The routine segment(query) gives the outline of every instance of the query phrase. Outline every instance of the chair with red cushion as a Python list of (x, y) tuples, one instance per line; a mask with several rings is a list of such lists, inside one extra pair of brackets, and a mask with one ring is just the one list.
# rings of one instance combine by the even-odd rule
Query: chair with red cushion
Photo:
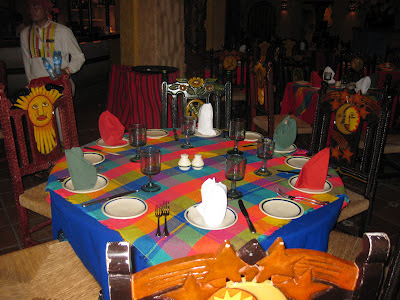
[[(53, 82), (49, 77), (32, 80), (28, 87), (21, 91), (16, 106), (8, 99), (4, 91), (4, 85), (0, 85), (0, 120), (3, 131), (5, 147), (11, 177), (17, 212), (19, 230), (24, 247), (29, 247), (38, 243), (31, 238), (32, 233), (50, 224), (50, 219), (30, 229), (27, 209), (51, 219), (51, 213), (50, 204), (46, 201), (47, 195), (45, 191), (46, 182), (30, 188), (24, 186), (23, 178), (50, 169), (64, 154), (64, 149), (79, 146), (70, 82), (67, 75)], [(57, 107), (60, 118), (58, 126), (54, 111)], [(60, 97), (54, 103), (50, 103), (55, 97)], [(61, 129), (62, 140), (59, 134), (58, 127)]]

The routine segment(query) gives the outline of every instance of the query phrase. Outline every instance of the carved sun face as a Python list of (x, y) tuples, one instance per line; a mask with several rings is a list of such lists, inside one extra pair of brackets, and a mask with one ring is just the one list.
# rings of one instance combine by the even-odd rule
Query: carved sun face
[(46, 125), (51, 121), (53, 112), (53, 105), (50, 100), (46, 97), (41, 95), (39, 95), (32, 99), (28, 106), (28, 111), (29, 117), (34, 125), (40, 127), (42, 127)]

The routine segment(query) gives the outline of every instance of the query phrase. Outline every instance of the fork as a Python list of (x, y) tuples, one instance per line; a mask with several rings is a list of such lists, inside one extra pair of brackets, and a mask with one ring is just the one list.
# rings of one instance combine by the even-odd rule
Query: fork
[(322, 201), (310, 198), (308, 198), (301, 196), (292, 196), (285, 193), (279, 188), (278, 187), (277, 191), (280, 196), (285, 198), (293, 200), (297, 199), (314, 204), (321, 205), (323, 206), (329, 204), (329, 202), (327, 201)]
[[(60, 182), (62, 182), (69, 177), (71, 176), (69, 175), (67, 176), (66, 176), (56, 179)], [(96, 168), (96, 172), (98, 173), (103, 169), (104, 165), (100, 165), (100, 166)]]
[(161, 236), (160, 225), (160, 218), (163, 214), (162, 212), (162, 208), (159, 206), (157, 206), (155, 210), (155, 215), (157, 218), (157, 229), (156, 236)]
[(164, 236), (169, 236), (169, 232), (167, 226), (167, 217), (169, 214), (170, 213), (169, 202), (165, 202), (162, 207), (162, 215), (163, 215), (165, 219), (164, 226)]

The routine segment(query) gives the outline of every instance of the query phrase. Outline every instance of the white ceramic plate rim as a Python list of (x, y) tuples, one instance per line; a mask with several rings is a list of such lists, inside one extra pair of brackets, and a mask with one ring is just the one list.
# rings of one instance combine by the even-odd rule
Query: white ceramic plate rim
[[(103, 214), (111, 218), (116, 219), (130, 219), (139, 217), (146, 213), (148, 209), (148, 206), (145, 201), (139, 198), (135, 197), (119, 197), (108, 201), (107, 202), (103, 204), (102, 209)], [(126, 210), (135, 206), (143, 206), (143, 208), (139, 213), (133, 214), (129, 216), (118, 216), (115, 214), (113, 214), (113, 208), (110, 206), (111, 204), (116, 205), (123, 205)], [(126, 205), (130, 203), (130, 207)], [(107, 207), (109, 207), (108, 211), (107, 212)]]
[(307, 163), (308, 160), (310, 160), (310, 157), (300, 156), (295, 156), (297, 157), (292, 156), (285, 159), (285, 164), (295, 169), (302, 169), (302, 167), (299, 167), (290, 163), (291, 159), (292, 161), (295, 160), (306, 160), (304, 164)]
[(217, 133), (214, 135), (204, 135), (198, 132), (198, 130), (196, 127), (194, 136), (201, 137), (216, 137), (220, 135), (221, 134), (221, 130), (214, 128), (212, 129)]
[(128, 145), (129, 144), (129, 140), (126, 138), (121, 139), (123, 140), (127, 143), (120, 145), (112, 146), (105, 144), (104, 140), (101, 138), (96, 141), (96, 143), (97, 145), (103, 148), (109, 148), (111, 149), (124, 147)]
[[(246, 131), (245, 133), (245, 137), (244, 141), (251, 142), (255, 142), (259, 139), (264, 137), (259, 133), (258, 132)], [(246, 138), (247, 135), (253, 135), (258, 137), (256, 138), (257, 137), (251, 138)]]
[[(264, 200), (260, 202), (259, 207), (262, 212), (267, 215), (274, 218), (288, 220), (295, 219), (300, 217), (304, 214), (304, 210), (302, 206), (294, 201), (280, 197), (276, 197), (272, 198), (264, 199)], [(263, 207), (266, 202), (279, 202), (277, 201), (282, 202), (289, 203), (298, 208), (299, 212), (295, 215), (289, 217), (285, 217), (277, 215), (275, 215), (267, 211)]]
[(158, 133), (160, 134), (158, 135), (149, 136), (148, 134), (147, 134), (147, 138), (152, 139), (159, 139), (168, 135), (169, 134), (168, 131), (161, 129), (147, 129), (147, 133), (149, 132)]
[(297, 150), (297, 146), (294, 144), (293, 144), (284, 150), (274, 150), (274, 152), (279, 153), (289, 153), (293, 152)]
[(87, 156), (93, 156), (97, 158), (99, 158), (99, 159), (91, 163), (94, 165), (96, 165), (104, 161), (105, 160), (105, 156), (102, 154), (98, 152), (84, 152), (83, 155), (84, 153), (84, 158), (90, 162), (90, 161)]
[(293, 188), (304, 193), (313, 194), (321, 194), (326, 193), (332, 190), (333, 187), (331, 183), (327, 180), (325, 181), (324, 188), (321, 190), (315, 190), (299, 188), (295, 187), (296, 182), (299, 175), (295, 175), (295, 176), (289, 178), (288, 181), (289, 185)]
[(103, 175), (99, 174), (97, 174), (97, 181), (95, 186), (98, 184), (99, 180), (103, 179), (104, 180), (104, 184), (103, 185), (96, 188), (91, 189), (87, 190), (77, 190), (77, 191), (67, 187), (67, 185), (70, 180), (72, 185), (71, 177), (66, 178), (63, 182), (62, 185), (62, 187), (66, 190), (74, 193), (83, 194), (95, 192), (101, 190), (106, 187), (109, 183), (109, 181), (107, 177)]
[[(189, 214), (190, 210), (192, 210), (196, 208), (199, 204), (195, 204), (187, 209), (184, 213), (184, 216), (187, 221), (192, 225), (196, 227), (201, 229), (212, 230), (220, 230), (228, 228), (232, 226), (236, 223), (238, 219), (238, 215), (237, 214), (234, 210), (229, 207), (227, 207), (227, 210), (223, 223), (227, 217), (228, 213), (232, 213), (234, 219), (233, 222), (230, 223), (224, 226), (216, 227), (209, 227), (206, 225), (202, 225), (194, 222), (194, 221), (190, 219)], [(204, 224), (205, 224), (204, 219), (203, 220)]]

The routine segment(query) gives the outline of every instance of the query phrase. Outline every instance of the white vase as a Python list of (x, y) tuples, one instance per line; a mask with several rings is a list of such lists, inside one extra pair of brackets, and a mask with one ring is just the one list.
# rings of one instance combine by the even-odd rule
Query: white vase
[(185, 171), (189, 170), (191, 166), (191, 162), (189, 158), (188, 154), (181, 154), (181, 158), (179, 159), (178, 164), (179, 168), (183, 171)]
[(202, 155), (200, 154), (195, 154), (195, 156), (192, 162), (192, 165), (193, 169), (197, 170), (201, 170), (202, 169), (204, 165), (204, 160), (203, 162)]

